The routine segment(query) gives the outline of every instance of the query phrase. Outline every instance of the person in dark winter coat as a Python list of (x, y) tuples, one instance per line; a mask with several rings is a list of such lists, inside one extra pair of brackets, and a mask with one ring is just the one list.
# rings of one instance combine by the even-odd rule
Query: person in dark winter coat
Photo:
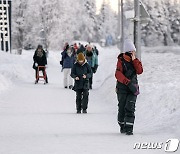
[[(47, 67), (47, 60), (45, 51), (43, 49), (42, 45), (38, 45), (38, 46), (34, 54), (33, 58), (34, 62), (33, 67), (35, 69), (36, 73), (35, 72), (36, 79), (35, 83), (38, 83), (38, 66), (43, 66)], [(45, 69), (46, 68), (40, 68), (40, 69), (43, 73), (44, 76), (46, 76), (45, 82), (48, 83), (48, 80), (47, 75)]]
[(76, 105), (77, 113), (81, 113), (81, 109), (83, 112), (83, 113), (87, 113), (88, 104), (89, 90), (89, 79), (90, 79), (92, 75), (92, 71), (88, 63), (87, 62), (83, 53), (79, 53), (77, 57), (77, 61), (73, 66), (72, 70), (71, 71), (71, 77), (74, 78), (75, 82), (73, 89), (74, 90), (76, 91)]
[[(86, 50), (84, 53), (86, 57), (87, 61), (91, 68), (93, 73), (96, 73), (98, 66), (98, 57), (96, 53), (93, 49), (91, 45), (87, 45)], [(93, 78), (93, 74), (92, 77), (89, 79), (90, 89), (92, 89)]]
[(84, 52), (86, 49), (82, 43), (77, 51), (77, 54), (81, 53), (85, 53)]
[(143, 70), (142, 63), (135, 57), (135, 53), (136, 49), (132, 41), (127, 39), (126, 41), (125, 39), (124, 47), (125, 53), (121, 53), (118, 57), (117, 67), (116, 69), (115, 76), (117, 80), (116, 90), (117, 94), (118, 102), (118, 123), (120, 127), (120, 131), (121, 133), (125, 133), (128, 135), (133, 135), (133, 129), (135, 117), (135, 105), (137, 97), (139, 93), (139, 89), (137, 77), (137, 74), (142, 74)]
[(99, 51), (95, 45), (94, 47), (94, 51), (95, 51), (97, 56), (99, 56)]
[(72, 68), (75, 61), (75, 57), (72, 50), (70, 46), (67, 46), (65, 50), (61, 53), (63, 61), (62, 70), (63, 68), (64, 76), (64, 88), (68, 88), (69, 86), (69, 89), (72, 89), (73, 85), (73, 80), (70, 75), (71, 73), (71, 68)]

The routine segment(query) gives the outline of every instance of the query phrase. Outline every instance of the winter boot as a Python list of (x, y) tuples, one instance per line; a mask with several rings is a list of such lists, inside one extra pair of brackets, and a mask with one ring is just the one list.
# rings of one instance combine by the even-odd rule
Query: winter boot
[(124, 124), (120, 124), (120, 133), (126, 133), (125, 126), (124, 128)]
[(77, 110), (77, 114), (81, 114), (81, 110)]
[(67, 86), (63, 87), (66, 89), (67, 89)]
[(126, 131), (124, 127), (120, 127), (120, 131), (122, 134), (126, 133)]
[(133, 135), (133, 132), (131, 131), (126, 131), (126, 135)]
[(39, 83), (38, 82), (38, 78), (36, 81), (35, 79), (35, 84)]
[(129, 125), (126, 125), (125, 128), (126, 131), (126, 135), (133, 135), (133, 126)]
[(83, 113), (87, 113), (87, 110), (83, 110)]

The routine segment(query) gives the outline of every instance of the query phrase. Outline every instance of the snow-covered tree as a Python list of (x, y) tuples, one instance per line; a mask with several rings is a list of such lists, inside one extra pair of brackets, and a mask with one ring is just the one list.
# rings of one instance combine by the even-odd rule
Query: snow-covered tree
[(106, 39), (106, 37), (110, 36), (114, 38), (115, 40), (117, 29), (117, 19), (116, 14), (112, 9), (110, 5), (110, 1), (109, 0), (107, 1), (104, 0), (101, 7), (100, 11), (98, 15), (98, 35), (102, 40), (102, 38)]
[[(175, 30), (176, 29), (172, 30), (173, 27), (172, 25), (173, 23), (177, 23), (178, 19), (173, 19), (173, 22), (172, 20), (172, 16), (177, 16), (179, 12), (174, 10), (173, 7), (173, 3), (170, 2), (166, 0), (158, 0), (160, 1), (154, 0), (150, 1), (146, 0), (145, 2), (148, 13), (149, 12), (151, 20), (148, 24), (142, 27), (142, 38), (144, 42), (144, 44), (148, 46), (157, 45), (171, 45), (176, 41), (173, 41), (173, 37), (172, 37), (173, 35), (176, 39), (176, 35), (172, 34), (172, 31), (177, 31)], [(173, 9), (173, 11), (170, 10)], [(176, 11), (176, 15), (175, 14)]]
[(28, 0), (24, 1), (25, 0), (15, 0), (14, 2), (13, 0), (12, 15), (13, 20), (12, 25), (12, 30), (13, 42), (13, 46), (15, 46), (18, 50), (18, 54), (22, 54), (22, 50), (24, 46), (24, 41), (25, 35), (24, 37), (25, 31), (25, 25), (26, 27), (25, 19), (26, 13), (25, 11), (27, 7), (27, 4)]

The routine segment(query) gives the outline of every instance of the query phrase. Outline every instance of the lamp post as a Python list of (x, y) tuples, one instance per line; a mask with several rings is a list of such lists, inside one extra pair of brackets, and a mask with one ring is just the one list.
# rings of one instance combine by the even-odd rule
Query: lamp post
[(123, 0), (121, 0), (121, 33), (120, 31), (121, 35), (120, 41), (121, 45), (121, 52), (125, 51), (124, 50), (124, 5)]
[(124, 49), (123, 50), (124, 44), (124, 13), (123, 4), (123, 0), (118, 0), (118, 27), (117, 25), (118, 29), (117, 30), (118, 36), (117, 41), (118, 39), (118, 47), (122, 53)]
[(136, 47), (137, 53), (136, 51), (137, 55), (137, 56), (140, 60), (141, 58), (141, 40), (140, 25), (140, 4), (139, 0), (134, 0), (134, 9), (135, 13), (134, 24), (134, 43)]

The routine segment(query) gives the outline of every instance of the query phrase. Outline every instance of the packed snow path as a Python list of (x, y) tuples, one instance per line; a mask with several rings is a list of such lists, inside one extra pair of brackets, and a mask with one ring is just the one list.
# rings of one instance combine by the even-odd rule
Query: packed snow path
[[(94, 89), (90, 91), (88, 114), (76, 114), (75, 105), (75, 92), (71, 90), (63, 88), (63, 73), (60, 72), (59, 59), (59, 55), (54, 53), (49, 55), (49, 66), (47, 70), (49, 79), (49, 84), (45, 85), (41, 82), (35, 86), (34, 82), (34, 70), (31, 69), (32, 65), (32, 53), (29, 52), (22, 56), (20, 62), (16, 62), (18, 66), (21, 62), (25, 69), (21, 75), (26, 77), (20, 77), (14, 80), (15, 84), (11, 88), (0, 95), (0, 154), (121, 154), (133, 154), (138, 153), (159, 154), (164, 153), (164, 147), (160, 150), (147, 150), (133, 149), (135, 143), (138, 142), (142, 143), (147, 142), (161, 142), (165, 143), (167, 139), (180, 137), (177, 129), (179, 125), (178, 122), (179, 108), (175, 102), (180, 100), (178, 95), (174, 100), (174, 104), (170, 102), (174, 107), (176, 111), (172, 116), (176, 118), (170, 124), (163, 122), (172, 118), (167, 115), (169, 105), (166, 101), (164, 107), (161, 101), (155, 100), (159, 98), (155, 92), (158, 87), (153, 84), (153, 88), (149, 85), (151, 81), (152, 73), (156, 73), (155, 81), (163, 72), (152, 72), (161, 68), (156, 66), (158, 58), (161, 63), (165, 57), (173, 58), (172, 54), (167, 54), (164, 56), (154, 53), (147, 53), (143, 55), (145, 75), (140, 77), (141, 86), (144, 86), (142, 94), (139, 97), (137, 103), (136, 122), (133, 136), (128, 136), (120, 134), (116, 119), (117, 115), (117, 103), (115, 91), (115, 84), (114, 73), (118, 52), (115, 48), (109, 48), (100, 52), (100, 66), (98, 71), (94, 78)], [(174, 79), (173, 84), (178, 79), (178, 75)], [(20, 58), (15, 57), (13, 63)], [(169, 76), (167, 72), (165, 79), (168, 79)], [(150, 91), (154, 95), (147, 95)], [(147, 69), (152, 67), (151, 72)], [(168, 119), (162, 120), (163, 116)], [(179, 71), (175, 69), (175, 74)], [(163, 77), (160, 81), (164, 82)], [(178, 124), (172, 127), (174, 123)], [(173, 60), (178, 60), (178, 57)], [(178, 89), (180, 87), (173, 87)]]

